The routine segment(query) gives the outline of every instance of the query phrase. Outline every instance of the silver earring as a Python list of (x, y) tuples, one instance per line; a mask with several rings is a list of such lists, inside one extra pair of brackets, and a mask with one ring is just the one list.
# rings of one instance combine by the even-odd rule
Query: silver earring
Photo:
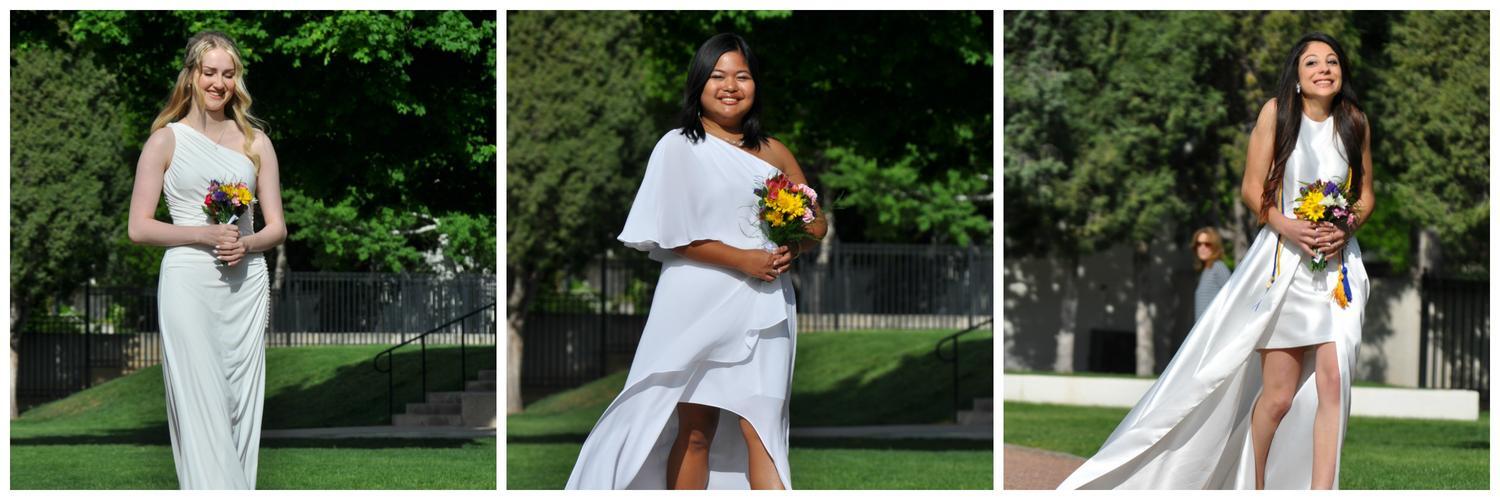
[(1296, 86), (1296, 91), (1299, 95), (1301, 91), (1300, 83), (1297, 83)]

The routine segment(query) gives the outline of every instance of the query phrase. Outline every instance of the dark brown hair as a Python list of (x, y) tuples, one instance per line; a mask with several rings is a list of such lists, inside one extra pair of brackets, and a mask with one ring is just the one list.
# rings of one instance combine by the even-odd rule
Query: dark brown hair
[(1352, 66), (1340, 44), (1329, 35), (1315, 32), (1304, 36), (1291, 50), (1281, 71), (1276, 94), (1276, 124), (1272, 165), (1265, 183), (1258, 220), (1262, 223), (1266, 221), (1269, 211), (1279, 201), (1286, 165), (1295, 147), (1300, 129), (1303, 106), (1297, 87), (1299, 76), (1299, 59), (1310, 43), (1321, 42), (1330, 46), (1337, 57), (1341, 72), (1341, 90), (1332, 98), (1331, 115), (1339, 141), (1343, 144), (1345, 162), (1349, 164), (1349, 201), (1351, 205), (1359, 200), (1363, 175), (1363, 154), (1368, 123), (1362, 110), (1359, 106), (1352, 80)]

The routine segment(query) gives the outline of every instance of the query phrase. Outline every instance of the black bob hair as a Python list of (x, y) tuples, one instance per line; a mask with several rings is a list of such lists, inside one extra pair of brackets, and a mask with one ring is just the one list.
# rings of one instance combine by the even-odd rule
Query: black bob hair
[[(760, 75), (759, 61), (743, 38), (733, 33), (720, 33), (710, 38), (699, 47), (688, 68), (683, 95), (682, 109), (679, 115), (679, 125), (683, 133), (694, 143), (704, 139), (706, 135), (700, 120), (702, 108), (700, 96), (718, 60), (724, 53), (737, 51), (742, 54), (749, 67), (752, 77)], [(744, 147), (758, 151), (761, 145), (768, 144), (770, 137), (764, 132), (760, 119), (761, 99), (757, 88), (757, 94), (750, 108), (746, 113), (741, 124)]]

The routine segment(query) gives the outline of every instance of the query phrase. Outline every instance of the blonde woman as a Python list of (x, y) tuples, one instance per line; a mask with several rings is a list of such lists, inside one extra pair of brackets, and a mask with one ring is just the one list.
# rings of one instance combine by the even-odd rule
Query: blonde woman
[[(234, 41), (220, 32), (201, 32), (190, 39), (177, 81), (140, 154), (129, 213), (128, 236), (137, 244), (167, 247), (160, 267), (158, 301), (168, 422), (180, 489), (255, 489), (264, 387), (264, 331), (269, 317), (267, 267), (261, 253), (278, 245), (286, 236), (280, 193), (278, 165), (272, 144), (250, 112), (251, 98), (245, 85), (243, 62)], [(255, 195), (265, 219), (262, 230), (254, 231), (254, 208), (247, 209), (235, 224), (213, 224), (201, 209), (211, 180), (229, 183), (245, 182)], [(172, 223), (154, 220), (157, 200), (165, 195)]]

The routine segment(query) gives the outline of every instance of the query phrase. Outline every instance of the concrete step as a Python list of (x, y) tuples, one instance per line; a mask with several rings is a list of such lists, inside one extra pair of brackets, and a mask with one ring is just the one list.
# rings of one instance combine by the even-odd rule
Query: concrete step
[(401, 414), (393, 416), (392, 426), (459, 426), (463, 425), (462, 416), (457, 414), (451, 415), (424, 415)]
[(974, 401), (974, 405), (973, 409), (976, 411), (993, 412), (993, 398), (976, 398)]
[(493, 391), (487, 392), (469, 392), (464, 394), (461, 409), (462, 422), (465, 427), (476, 428), (480, 427), (487, 428), (496, 428), (497, 410), (497, 393)]
[(460, 391), (453, 391), (449, 392), (431, 392), (427, 393), (427, 403), (442, 404), (460, 404), (464, 393)]
[(462, 403), (408, 403), (406, 406), (406, 413), (420, 415), (454, 415), (461, 414)]
[(496, 392), (497, 383), (495, 380), (472, 380), (465, 383), (465, 392)]
[(985, 411), (961, 410), (958, 415), (958, 425), (984, 425), (993, 423), (993, 413)]
[(484, 380), (493, 381), (497, 380), (497, 370), (480, 370), (478, 373), (478, 380)]

